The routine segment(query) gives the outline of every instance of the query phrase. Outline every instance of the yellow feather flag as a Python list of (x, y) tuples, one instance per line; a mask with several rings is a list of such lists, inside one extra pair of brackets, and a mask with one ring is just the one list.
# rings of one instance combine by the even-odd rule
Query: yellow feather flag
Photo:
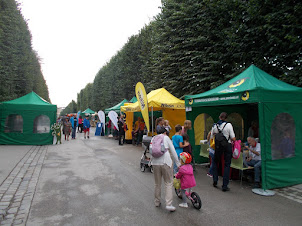
[(140, 82), (139, 81), (136, 85), (135, 90), (136, 95), (141, 111), (143, 118), (145, 122), (145, 124), (147, 128), (148, 132), (150, 132), (149, 117), (148, 108), (148, 104), (147, 95), (144, 87), (142, 83)]

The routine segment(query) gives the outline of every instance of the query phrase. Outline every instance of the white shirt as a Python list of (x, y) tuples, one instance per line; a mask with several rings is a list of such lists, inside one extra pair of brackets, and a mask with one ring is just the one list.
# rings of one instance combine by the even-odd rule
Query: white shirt
[(251, 149), (259, 153), (259, 155), (254, 154), (253, 152), (249, 151), (249, 156), (251, 156), (253, 160), (261, 160), (261, 146), (259, 142), (258, 144), (257, 142), (256, 147), (252, 147), (251, 145), (249, 146), (250, 148)]
[[(215, 124), (214, 125), (212, 128), (211, 134), (211, 138), (216, 134), (220, 132), (218, 131), (217, 127), (218, 125), (218, 127), (221, 132), (221, 129), (224, 136), (225, 136), (229, 143), (231, 143), (231, 139), (235, 137), (235, 135), (232, 124), (230, 123), (223, 122), (221, 125)], [(225, 124), (226, 124), (225, 128), (224, 126)], [(224, 127), (224, 129), (222, 128)]]
[[(170, 167), (172, 167), (173, 162), (174, 161), (178, 167), (179, 165), (180, 167), (180, 161), (179, 163), (178, 157), (173, 144), (171, 140), (168, 136), (165, 135), (164, 138), (164, 147), (168, 149), (161, 157), (157, 158), (151, 157), (151, 165), (163, 165), (165, 164), (169, 166)], [(173, 161), (172, 162), (171, 156), (173, 159)], [(151, 141), (152, 143), (152, 140)], [(171, 155), (170, 154), (171, 152)]]

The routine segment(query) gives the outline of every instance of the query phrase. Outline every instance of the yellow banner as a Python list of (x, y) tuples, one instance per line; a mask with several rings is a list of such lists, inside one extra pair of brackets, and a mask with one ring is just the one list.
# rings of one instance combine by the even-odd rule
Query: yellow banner
[(136, 95), (141, 111), (143, 118), (145, 122), (145, 124), (147, 128), (148, 132), (150, 132), (149, 120), (148, 105), (148, 101), (145, 89), (142, 83), (140, 82), (139, 81), (136, 85), (135, 90)]

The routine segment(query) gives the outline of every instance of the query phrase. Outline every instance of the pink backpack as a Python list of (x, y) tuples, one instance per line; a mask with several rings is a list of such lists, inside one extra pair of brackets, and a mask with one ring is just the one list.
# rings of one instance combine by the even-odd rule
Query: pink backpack
[(149, 149), (150, 153), (154, 158), (158, 158), (162, 156), (167, 150), (168, 149), (164, 147), (164, 136), (166, 135), (161, 134), (153, 137), (150, 143)]
[(241, 140), (237, 140), (233, 142), (232, 149), (232, 155), (234, 159), (238, 159), (240, 157), (241, 151)]

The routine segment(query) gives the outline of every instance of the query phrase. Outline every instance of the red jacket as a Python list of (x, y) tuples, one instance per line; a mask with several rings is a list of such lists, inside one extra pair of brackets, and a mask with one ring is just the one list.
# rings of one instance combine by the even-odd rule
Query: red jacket
[(194, 187), (195, 185), (196, 187), (196, 183), (193, 172), (193, 168), (191, 164), (183, 164), (179, 169), (178, 173), (176, 174), (176, 178), (181, 180), (181, 189), (185, 189)]

